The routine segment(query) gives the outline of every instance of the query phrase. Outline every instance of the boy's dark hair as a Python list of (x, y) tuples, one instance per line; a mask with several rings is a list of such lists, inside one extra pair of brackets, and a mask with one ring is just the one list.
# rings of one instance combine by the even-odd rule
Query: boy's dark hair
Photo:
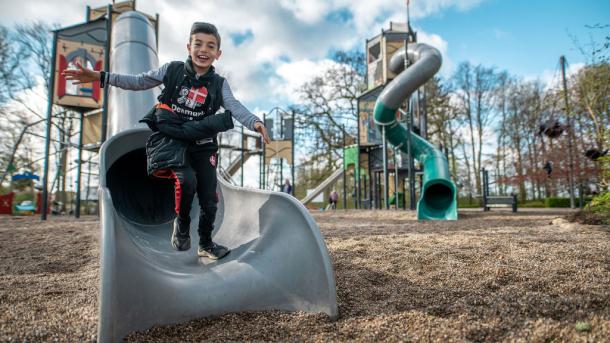
[(199, 33), (211, 34), (212, 35), (217, 39), (218, 47), (219, 48), (220, 48), (221, 40), (220, 36), (216, 27), (216, 26), (210, 23), (202, 22), (194, 22), (191, 28), (189, 41), (190, 43), (192, 39), (192, 35)]

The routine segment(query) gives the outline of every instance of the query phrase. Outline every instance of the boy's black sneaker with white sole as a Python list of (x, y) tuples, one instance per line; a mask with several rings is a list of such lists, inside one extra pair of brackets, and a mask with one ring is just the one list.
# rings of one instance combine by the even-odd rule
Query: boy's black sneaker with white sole
[(191, 241), (189, 232), (190, 230), (190, 223), (185, 224), (181, 225), (179, 222), (178, 218), (175, 218), (173, 225), (173, 231), (171, 241), (173, 248), (179, 251), (189, 250), (191, 245)]
[(198, 257), (205, 257), (216, 260), (220, 259), (226, 256), (231, 251), (226, 247), (222, 246), (215, 243), (210, 244), (205, 246), (199, 245), (198, 252)]

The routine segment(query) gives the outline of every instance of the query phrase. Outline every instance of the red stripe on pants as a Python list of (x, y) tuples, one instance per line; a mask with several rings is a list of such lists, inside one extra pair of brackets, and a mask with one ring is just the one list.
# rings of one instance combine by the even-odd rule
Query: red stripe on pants
[(182, 194), (182, 190), (179, 178), (178, 177), (174, 171), (172, 169), (172, 175), (175, 181), (175, 211), (177, 215), (179, 214), (180, 210), (180, 203)]

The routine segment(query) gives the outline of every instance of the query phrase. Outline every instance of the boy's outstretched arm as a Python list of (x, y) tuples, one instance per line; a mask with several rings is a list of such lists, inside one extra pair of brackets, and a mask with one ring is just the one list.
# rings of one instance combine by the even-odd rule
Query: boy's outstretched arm
[(253, 114), (234, 97), (227, 80), (225, 79), (222, 86), (223, 106), (226, 109), (230, 111), (235, 119), (250, 130), (258, 132), (262, 135), (263, 139), (266, 144), (270, 144), (270, 139), (263, 123), (258, 117)]
[[(160, 68), (136, 75), (127, 75), (96, 71), (83, 67), (80, 63), (76, 63), (77, 69), (67, 69), (62, 72), (66, 79), (72, 81), (77, 84), (101, 81), (103, 85), (110, 85), (129, 90), (143, 90), (152, 88), (158, 86), (163, 83), (163, 78), (166, 74), (169, 63), (164, 64)], [(104, 80), (101, 80), (103, 74)]]

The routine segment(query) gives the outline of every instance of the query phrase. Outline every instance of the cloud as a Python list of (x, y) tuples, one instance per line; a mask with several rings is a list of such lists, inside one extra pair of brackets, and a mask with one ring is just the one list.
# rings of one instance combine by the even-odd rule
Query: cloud
[(333, 66), (338, 64), (337, 62), (327, 59), (315, 62), (308, 60), (302, 60), (294, 62), (289, 62), (281, 64), (277, 69), (277, 74), (279, 77), (278, 83), (274, 87), (279, 95), (285, 96), (287, 100), (295, 103), (300, 101), (297, 91), (303, 84), (311, 80), (316, 76), (322, 74)]
[(420, 29), (416, 32), (418, 32), (418, 42), (425, 43), (439, 50), (443, 58), (441, 69), (439, 73), (445, 77), (449, 77), (453, 72), (455, 68), (455, 64), (450, 58), (448, 52), (448, 42), (446, 41), (440, 36), (436, 34), (430, 34)]
[[(562, 87), (562, 78), (561, 71), (558, 66), (556, 69), (552, 70), (550, 69), (546, 69), (539, 73), (534, 75), (527, 75), (523, 77), (524, 81), (539, 81), (548, 89), (553, 88)], [(566, 71), (566, 78), (570, 78), (572, 76), (577, 74), (581, 69), (585, 67), (585, 63), (575, 63), (569, 65)]]
[[(237, 98), (255, 108), (261, 103), (263, 108), (272, 101), (270, 94), (278, 96), (277, 102), (294, 101), (294, 94), (289, 92), (329, 63), (328, 56), (332, 50), (364, 49), (364, 40), (380, 33), (381, 28), (387, 28), (390, 20), (404, 22), (406, 18), (405, 0), (371, 0), (366, 2), (346, 0), (291, 0), (246, 2), (237, 0), (185, 1), (178, 3), (161, 0), (149, 0), (137, 2), (138, 10), (152, 15), (160, 13), (159, 60), (161, 64), (174, 60), (183, 60), (187, 57), (186, 46), (191, 22), (208, 21), (216, 24), (223, 38), (222, 45), (223, 55), (216, 65), (219, 72), (227, 77)], [(24, 3), (10, 2), (4, 5), (0, 17), (3, 22), (12, 23), (35, 19), (58, 22), (64, 27), (84, 21), (85, 7), (81, 1), (73, 0), (54, 1), (42, 0), (31, 0)], [(465, 11), (478, 5), (482, 0), (428, 0), (410, 2), (411, 19), (415, 19), (442, 12), (450, 8)], [(442, 73), (453, 70), (452, 63), (448, 58), (448, 43), (438, 35), (419, 30), (420, 40), (436, 47), (443, 53), (444, 61)], [(107, 6), (106, 0), (92, 0), (86, 3), (92, 7)]]

